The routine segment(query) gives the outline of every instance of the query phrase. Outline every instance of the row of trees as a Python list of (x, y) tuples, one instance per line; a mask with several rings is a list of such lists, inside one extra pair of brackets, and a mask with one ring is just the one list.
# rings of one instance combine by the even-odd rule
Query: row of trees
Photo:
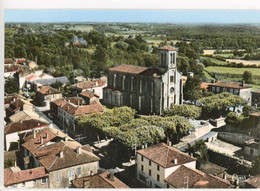
[(91, 114), (93, 115), (79, 117), (77, 120), (77, 125), (81, 128), (82, 132), (86, 132), (95, 131), (98, 136), (108, 137), (112, 137), (114, 138), (126, 146), (130, 147), (135, 144), (138, 147), (146, 143), (149, 144), (153, 144), (165, 139), (173, 141), (177, 141), (180, 135), (185, 134), (194, 128), (184, 117), (178, 116), (173, 116), (165, 117), (155, 116), (136, 118), (134, 116), (136, 111), (128, 107), (121, 107), (119, 108), (107, 109), (107, 112), (100, 114)]

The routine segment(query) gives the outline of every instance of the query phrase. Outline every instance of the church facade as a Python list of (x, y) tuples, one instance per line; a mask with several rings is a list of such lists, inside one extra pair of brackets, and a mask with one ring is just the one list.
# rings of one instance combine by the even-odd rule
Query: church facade
[(176, 62), (177, 50), (174, 48), (169, 46), (165, 46), (158, 49), (159, 55), (159, 65), (156, 67), (145, 67), (133, 65), (124, 65), (124, 64), (110, 68), (108, 72), (108, 83), (107, 87), (103, 89), (103, 103), (108, 106), (118, 107), (123, 106), (128, 106), (132, 108), (137, 110), (139, 114), (153, 114), (160, 115), (165, 109), (170, 107), (172, 103), (173, 104), (182, 104), (183, 100), (183, 90), (181, 78), (181, 73), (177, 71), (177, 67)]

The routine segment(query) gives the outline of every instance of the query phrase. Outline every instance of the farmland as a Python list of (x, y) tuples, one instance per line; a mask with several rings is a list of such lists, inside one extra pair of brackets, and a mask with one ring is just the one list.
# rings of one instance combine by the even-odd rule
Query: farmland
[(230, 63), (233, 62), (237, 63), (241, 63), (245, 65), (255, 65), (260, 66), (260, 61), (251, 61), (236, 59), (226, 59), (226, 61)]

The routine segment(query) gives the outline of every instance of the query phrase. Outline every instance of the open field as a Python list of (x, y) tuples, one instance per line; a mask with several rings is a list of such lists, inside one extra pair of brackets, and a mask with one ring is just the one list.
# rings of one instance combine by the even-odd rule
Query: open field
[(252, 74), (256, 76), (260, 76), (260, 68), (240, 68), (226, 67), (212, 66), (208, 66), (210, 67), (206, 67), (205, 70), (209, 72), (218, 73), (225, 73), (236, 74), (240, 74), (242, 75), (245, 71), (249, 71), (253, 73)]
[(243, 63), (245, 65), (255, 65), (260, 66), (260, 61), (249, 61), (245, 60), (233, 59), (226, 59), (227, 62), (231, 63), (232, 62), (239, 63)]
[(210, 60), (210, 62), (215, 63), (219, 65), (227, 65), (228, 63), (217, 59), (203, 56), (201, 56), (202, 61), (203, 60), (208, 59), (206, 60)]
[[(217, 49), (213, 49), (209, 50), (203, 50), (204, 53), (202, 54), (207, 55), (213, 55), (216, 50)], [(229, 52), (233, 51), (235, 50), (228, 49), (224, 49), (220, 51)], [(238, 49), (238, 51), (245, 51), (245, 49)]]

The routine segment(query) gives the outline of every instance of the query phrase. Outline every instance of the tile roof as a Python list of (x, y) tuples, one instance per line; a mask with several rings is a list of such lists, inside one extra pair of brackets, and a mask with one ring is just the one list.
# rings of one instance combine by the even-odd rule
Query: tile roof
[(48, 176), (48, 174), (45, 169), (44, 167), (40, 167), (26, 170), (16, 169), (14, 169), (18, 167), (13, 167), (5, 169), (4, 170), (4, 185), (7, 186), (14, 184), (19, 183), (36, 179), (46, 177)]
[(83, 82), (71, 85), (71, 87), (73, 87), (81, 89), (88, 89), (96, 87), (95, 86), (93, 82), (89, 81), (85, 81)]
[(259, 94), (260, 94), (260, 91), (252, 91), (252, 93)]
[(162, 50), (173, 51), (177, 51), (177, 49), (173, 47), (169, 46), (164, 46), (159, 48), (158, 49), (158, 50)]
[(208, 85), (210, 86), (215, 86), (224, 87), (231, 88), (246, 89), (251, 87), (244, 86), (244, 87), (240, 84), (242, 83), (230, 82), (218, 82), (214, 83)]
[(145, 67), (133, 65), (129, 65), (121, 64), (121, 65), (110, 68), (109, 67), (109, 71), (114, 71), (128, 73), (135, 74), (139, 74), (143, 72), (149, 68), (147, 67)]
[(13, 59), (9, 58), (7, 58), (4, 60), (4, 64), (12, 64), (13, 63)]
[(15, 132), (19, 132), (29, 130), (36, 128), (39, 128), (46, 127), (50, 124), (41, 121), (39, 120), (32, 119), (28, 120), (25, 120), (25, 121), (10, 123), (12, 124), (7, 125), (4, 129), (5, 134), (10, 134)]
[[(82, 149), (81, 154), (77, 154), (76, 149), (71, 146), (71, 144), (67, 144), (64, 142), (59, 142), (52, 144), (48, 145), (38, 148), (35, 154), (39, 161), (48, 171), (52, 171), (60, 169), (78, 165), (86, 163), (96, 162), (96, 161), (100, 160), (96, 155), (91, 152)], [(63, 153), (63, 157), (61, 158), (58, 154), (62, 151)]]
[[(154, 162), (165, 168), (167, 168), (183, 164), (188, 163), (194, 161), (196, 161), (196, 159), (191, 157), (188, 155), (174, 148), (163, 143), (160, 143), (149, 147), (145, 149), (139, 150), (136, 152), (138, 153), (149, 159)], [(174, 160), (177, 159), (177, 164), (174, 163)]]
[(4, 72), (14, 72), (21, 68), (21, 66), (16, 65), (13, 65), (9, 66), (5, 66), (4, 68)]
[(80, 116), (94, 113), (104, 112), (105, 110), (101, 103), (99, 102), (95, 102), (97, 103), (94, 103), (90, 105), (75, 106), (71, 104), (67, 103), (67, 104), (61, 107), (61, 109), (71, 114), (72, 115), (76, 116)]
[(250, 113), (249, 116), (259, 117), (260, 116), (260, 112), (255, 112), (257, 113)]
[(250, 177), (247, 181), (246, 179), (246, 183), (250, 185), (255, 188), (260, 188), (260, 174), (257, 175), (253, 177)]
[(26, 110), (24, 111), (20, 111), (14, 114), (9, 118), (11, 122), (18, 122), (22, 120), (25, 121), (23, 120), (35, 119), (39, 119), (40, 117), (36, 112), (30, 111), (26, 111)]
[(204, 82), (200, 84), (200, 88), (203, 89), (207, 89), (211, 83), (206, 83)]
[(80, 97), (69, 97), (64, 100), (67, 102), (69, 102), (74, 104), (75, 105), (82, 105), (86, 104), (84, 99)]
[(183, 165), (182, 165), (177, 169), (165, 179), (165, 183), (166, 182), (176, 188), (231, 188), (233, 187), (230, 183), (229, 181), (220, 178), (209, 174), (204, 173), (201, 171), (187, 167)]
[(50, 102), (58, 106), (61, 106), (66, 105), (67, 101), (66, 103), (65, 98), (59, 98), (61, 99), (57, 99), (53, 101)]
[[(24, 140), (26, 141), (22, 146), (30, 152), (31, 152), (48, 171), (53, 171), (59, 169), (91, 162), (99, 161), (99, 158), (91, 152), (90, 152), (88, 148), (84, 147), (82, 149), (82, 154), (76, 154), (76, 148), (83, 145), (75, 141), (68, 136), (68, 140), (57, 142), (55, 141), (60, 141), (56, 137), (64, 138), (67, 137), (65, 134), (58, 130), (49, 128), (46, 128), (36, 133), (36, 138), (33, 138), (33, 134), (31, 132), (28, 136), (24, 136)], [(59, 156), (59, 154), (62, 150), (64, 154), (62, 159)]]
[(88, 98), (91, 98), (95, 96), (96, 97), (100, 97), (98, 95), (91, 91), (87, 90), (88, 91), (81, 92), (80, 95)]
[(43, 87), (39, 90), (37, 91), (43, 95), (48, 95), (57, 94), (61, 94), (61, 92), (51, 87), (48, 86), (44, 87)]
[(81, 178), (73, 180), (72, 183), (76, 188), (84, 188), (84, 182), (90, 181), (89, 182), (89, 187), (87, 188), (130, 188), (122, 182), (117, 178), (114, 175), (114, 180), (110, 180), (109, 175), (110, 173), (106, 171), (107, 172), (105, 172), (91, 176)]

